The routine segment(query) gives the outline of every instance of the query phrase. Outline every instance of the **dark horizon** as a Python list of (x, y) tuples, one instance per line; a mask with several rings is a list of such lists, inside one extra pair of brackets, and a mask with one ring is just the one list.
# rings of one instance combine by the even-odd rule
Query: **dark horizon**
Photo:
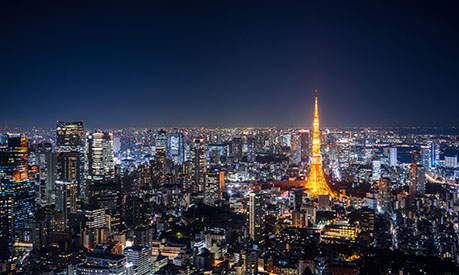
[(459, 126), (458, 94), (459, 88), (459, 38), (455, 29), (459, 24), (459, 19), (456, 15), (457, 3), (448, 0), (440, 4), (421, 1), (411, 3), (365, 2), (320, 4), (299, 2), (280, 5), (273, 2), (155, 2), (126, 5), (114, 2), (80, 3), (28, 3), (4, 2), (0, 4), (2, 29), (0, 89), (2, 93), (0, 127), (24, 128), (31, 127), (53, 128), (56, 120), (72, 121), (81, 119), (91, 128), (138, 128), (174, 125), (186, 127), (312, 127), (314, 89), (319, 89), (320, 126), (338, 128), (354, 127), (437, 126), (442, 127)]

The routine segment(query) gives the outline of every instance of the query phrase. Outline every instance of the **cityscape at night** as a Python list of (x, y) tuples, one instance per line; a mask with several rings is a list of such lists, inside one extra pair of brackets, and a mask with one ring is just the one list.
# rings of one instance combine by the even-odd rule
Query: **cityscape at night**
[(209, 274), (256, 275), (459, 274), (459, 27), (458, 3), (446, 1), (326, 1), (157, 1), (31, 2), (1, 1), (0, 6), (0, 92), (0, 275), (31, 274), (60, 275), (190, 275)]

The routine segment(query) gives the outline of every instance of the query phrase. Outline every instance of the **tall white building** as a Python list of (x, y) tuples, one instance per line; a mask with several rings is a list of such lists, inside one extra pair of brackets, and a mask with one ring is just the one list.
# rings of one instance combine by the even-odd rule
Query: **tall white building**
[(394, 147), (389, 149), (389, 165), (392, 167), (396, 167), (397, 165), (397, 148)]
[(381, 177), (381, 161), (379, 160), (373, 160), (372, 165), (372, 180), (374, 181), (378, 181)]

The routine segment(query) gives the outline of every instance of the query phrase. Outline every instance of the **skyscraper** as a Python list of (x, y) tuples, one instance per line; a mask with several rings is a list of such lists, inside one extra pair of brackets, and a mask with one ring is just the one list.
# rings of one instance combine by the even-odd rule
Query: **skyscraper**
[(424, 166), (413, 163), (410, 167), (409, 179), (410, 179), (409, 191), (410, 195), (415, 196), (424, 196), (425, 194), (425, 170)]
[(11, 134), (1, 135), (0, 154), (0, 250), (0, 261), (8, 263), (13, 255), (12, 247), (14, 242), (19, 242), (23, 241), (21, 230), (25, 229), (33, 220), (34, 217), (36, 196), (35, 192), (34, 183), (29, 179), (28, 162), (28, 138), (19, 135)]
[(249, 196), (249, 210), (248, 208), (249, 216), (249, 234), (251, 239), (256, 242), (260, 240), (260, 236), (262, 223), (262, 214), (263, 216), (262, 207), (262, 199), (261, 195), (254, 193), (250, 193)]
[(222, 199), (222, 195), (224, 190), (224, 172), (222, 171), (216, 171), (212, 172), (207, 172), (205, 173), (204, 196), (204, 203), (205, 203), (209, 205), (214, 205), (216, 201)]
[(193, 143), (192, 154), (192, 166), (193, 182), (200, 192), (202, 192), (204, 188), (204, 173), (207, 169), (206, 146), (203, 139), (195, 139)]
[(387, 211), (389, 204), (389, 187), (390, 179), (385, 177), (381, 178), (380, 178), (378, 182), (378, 191), (379, 189), (378, 198), (378, 205), (382, 212), (383, 211)]
[(372, 163), (372, 179), (375, 183), (376, 182), (381, 178), (381, 161), (379, 160), (373, 160)]
[(84, 134), (83, 121), (73, 122), (68, 122), (58, 121), (56, 129), (56, 149), (58, 153), (57, 160), (58, 169), (57, 170), (57, 179), (64, 181), (76, 181), (79, 186), (79, 193), (83, 195), (84, 189), (84, 157), (85, 147)]
[(166, 160), (166, 148), (164, 147), (158, 147), (157, 145), (156, 150), (155, 157), (157, 168), (159, 183), (164, 184), (166, 183), (166, 175), (167, 171)]
[(113, 180), (115, 172), (114, 169), (113, 133), (100, 132), (92, 133), (86, 135), (86, 148), (85, 171), (85, 181), (87, 185), (92, 184), (103, 181)]
[(397, 165), (397, 148), (393, 147), (392, 146), (389, 150), (389, 165), (392, 167), (396, 167)]
[(38, 166), (39, 200), (38, 202), (42, 205), (48, 205), (53, 203), (53, 195), (52, 197), (54, 191), (57, 172), (57, 154), (53, 151), (52, 144), (47, 142), (45, 142), (37, 145), (34, 150), (35, 162), (34, 164)]
[(68, 228), (68, 222), (69, 214), (75, 214), (77, 211), (77, 206), (78, 186), (77, 182), (63, 181), (56, 181), (56, 186), (55, 190), (56, 196), (56, 209), (63, 212), (63, 222), (64, 228)]
[(168, 153), (169, 157), (175, 164), (179, 164), (183, 163), (184, 159), (184, 136), (182, 132), (180, 132), (176, 131), (176, 132), (171, 133), (169, 137), (169, 144), (168, 149), (169, 149)]
[(305, 188), (310, 190), (311, 194), (316, 195), (330, 195), (333, 197), (335, 196), (325, 180), (322, 167), (322, 161), (320, 149), (320, 136), (319, 121), (318, 106), (317, 95), (315, 98), (315, 112), (313, 126), (313, 141), (312, 148), (311, 165), (308, 179)]
[(165, 130), (161, 129), (162, 130), (157, 131), (156, 136), (156, 147), (162, 147), (167, 148), (167, 134)]
[(430, 141), (430, 162), (431, 168), (436, 168), (434, 167), (438, 166), (440, 158), (440, 146), (438, 140), (434, 140)]

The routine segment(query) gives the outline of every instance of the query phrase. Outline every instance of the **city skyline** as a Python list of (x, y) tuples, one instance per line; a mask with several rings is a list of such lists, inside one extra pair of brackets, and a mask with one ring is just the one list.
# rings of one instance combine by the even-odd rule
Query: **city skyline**
[(439, 2), (375, 1), (200, 1), (120, 1), (0, 2), (0, 112), (0, 275), (203, 275), (258, 275), (459, 274), (459, 81), (458, 3), (448, 0)]
[[(54, 5), (38, 3), (29, 5), (7, 2), (1, 4), (4, 40), (1, 46), (2, 68), (0, 87), (2, 94), (0, 125), (14, 127), (51, 127), (55, 120), (75, 121), (84, 119), (91, 128), (161, 127), (172, 125), (183, 127), (269, 127), (310, 127), (312, 90), (319, 89), (323, 111), (322, 124), (327, 127), (376, 126), (459, 126), (459, 114), (455, 104), (459, 98), (456, 76), (459, 72), (458, 39), (453, 26), (459, 24), (454, 12), (454, 2), (445, 2), (441, 5), (421, 1), (414, 5), (407, 3), (390, 4), (359, 2), (349, 6), (337, 3), (328, 7), (306, 2), (279, 5), (274, 2), (236, 2), (231, 5), (201, 2), (194, 4), (146, 3), (135, 6), (112, 3), (108, 9), (103, 3), (81, 4), (58, 3)], [(15, 112), (15, 99), (25, 98), (19, 101), (21, 112)]]

